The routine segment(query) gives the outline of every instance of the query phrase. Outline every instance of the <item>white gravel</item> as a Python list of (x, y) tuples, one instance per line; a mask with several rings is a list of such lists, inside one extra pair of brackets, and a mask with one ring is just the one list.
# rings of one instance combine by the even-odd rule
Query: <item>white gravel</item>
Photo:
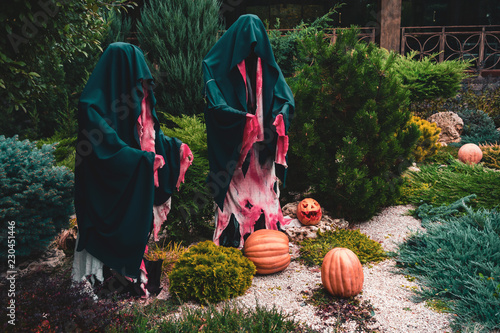
[[(377, 322), (372, 328), (379, 332), (423, 332), (427, 333), (436, 332), (451, 332), (449, 325), (449, 315), (435, 312), (427, 307), (422, 303), (415, 303), (411, 301), (412, 289), (418, 288), (417, 284), (408, 280), (401, 274), (392, 273), (397, 270), (394, 260), (390, 259), (377, 264), (368, 264), (364, 266), (364, 284), (361, 299), (370, 301), (375, 308), (375, 318)], [(282, 272), (265, 276), (255, 276), (252, 285), (243, 296), (238, 297), (232, 301), (252, 309), (257, 304), (270, 308), (274, 305), (285, 313), (293, 315), (294, 319), (322, 332), (334, 332), (332, 326), (334, 319), (324, 321), (315, 315), (315, 308), (304, 301), (306, 296), (301, 292), (307, 292), (318, 287), (321, 283), (321, 275), (319, 267), (307, 267), (293, 260), (288, 268)], [(358, 228), (372, 239), (380, 242), (386, 251), (396, 250), (396, 243), (404, 241), (408, 234), (417, 230), (423, 230), (420, 225), (420, 221), (407, 215), (412, 206), (394, 206), (386, 209), (369, 221), (354, 226)], [(354, 332), (354, 325), (342, 328), (346, 332)], [(297, 248), (292, 244), (291, 253), (296, 253)], [(197, 306), (193, 304), (185, 304), (189, 307)]]

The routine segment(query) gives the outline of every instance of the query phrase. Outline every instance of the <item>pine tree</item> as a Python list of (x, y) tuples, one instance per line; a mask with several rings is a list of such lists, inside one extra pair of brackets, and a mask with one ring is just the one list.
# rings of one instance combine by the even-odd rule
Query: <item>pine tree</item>
[(329, 44), (321, 32), (302, 41), (302, 57), (308, 61), (297, 73), (291, 84), (295, 96), (297, 115), (292, 124), (290, 135), (290, 177), (286, 184), (300, 183), (302, 190), (310, 188), (317, 197), (322, 199), (322, 205), (336, 214), (354, 220), (364, 220), (374, 215), (378, 209), (390, 203), (398, 196), (401, 183), (401, 174), (409, 165), (412, 149), (419, 135), (417, 127), (409, 124), (410, 114), (407, 108), (408, 94), (402, 87), (393, 69), (396, 55), (385, 51), (375, 45), (357, 41), (357, 29), (345, 30), (333, 45)]
[(145, 53), (156, 84), (155, 93), (157, 100), (157, 109), (172, 115), (192, 115), (202, 113), (204, 104), (202, 93), (203, 89), (202, 60), (216, 42), (218, 31), (222, 28), (219, 18), (220, 1), (216, 0), (199, 0), (195, 1), (175, 0), (152, 0), (142, 8), (141, 20), (138, 24), (138, 38), (141, 47)]
[[(73, 190), (74, 186), (73, 173), (67, 167), (54, 167), (53, 145), (45, 145), (40, 149), (36, 148), (36, 143), (27, 140), (19, 141), (17, 136), (10, 138), (0, 135), (0, 223), (1, 231), (0, 236), (1, 256), (7, 256), (7, 247), (15, 249), (15, 255), (22, 257), (45, 249), (58, 233), (69, 224), (69, 218), (73, 211)], [(14, 242), (9, 240), (14, 238)]]

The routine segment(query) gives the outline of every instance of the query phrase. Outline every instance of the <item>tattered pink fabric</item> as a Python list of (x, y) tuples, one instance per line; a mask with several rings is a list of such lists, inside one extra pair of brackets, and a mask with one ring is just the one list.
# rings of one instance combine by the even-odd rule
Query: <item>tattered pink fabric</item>
[[(142, 106), (141, 113), (137, 120), (137, 127), (141, 150), (156, 153), (155, 148), (155, 134), (154, 123), (147, 89), (144, 89), (144, 97), (142, 101)], [(171, 208), (171, 199), (169, 198), (166, 202), (158, 206), (153, 206), (153, 215), (154, 217), (153, 230), (154, 241), (159, 241), (158, 235), (162, 225), (166, 220)], [(188, 145), (182, 142), (180, 149), (180, 173), (176, 185), (177, 189), (179, 189), (180, 184), (184, 182), (186, 172), (193, 161), (193, 155)], [(156, 154), (154, 165), (154, 183), (157, 188), (159, 186), (158, 177), (158, 169), (162, 168), (165, 164), (163, 156)], [(141, 287), (147, 298), (149, 293), (145, 287), (148, 281), (146, 268), (143, 260), (140, 267), (141, 275)], [(145, 253), (149, 252), (146, 245)]]
[[(240, 243), (239, 248), (243, 247), (245, 235), (253, 232), (255, 224), (263, 214), (264, 216), (266, 229), (278, 230), (278, 224), (282, 226), (286, 223), (283, 217), (279, 201), (279, 192), (275, 191), (278, 179), (275, 173), (275, 162), (286, 166), (286, 153), (288, 149), (288, 137), (285, 133), (285, 129), (282, 115), (278, 116), (274, 123), (278, 136), (278, 144), (276, 152), (276, 161), (269, 159), (263, 166), (259, 162), (259, 148), (256, 143), (264, 141), (262, 79), (262, 69), (261, 60), (259, 57), (257, 61), (256, 86), (256, 114), (247, 114), (242, 146), (240, 152), (237, 167), (230, 182), (222, 210), (217, 207), (216, 216), (216, 227), (213, 240), (218, 246), (220, 237), (228, 225), (232, 214), (239, 223)], [(247, 86), (245, 60), (237, 66)], [(249, 166), (245, 174), (242, 169), (242, 164), (249, 155)]]

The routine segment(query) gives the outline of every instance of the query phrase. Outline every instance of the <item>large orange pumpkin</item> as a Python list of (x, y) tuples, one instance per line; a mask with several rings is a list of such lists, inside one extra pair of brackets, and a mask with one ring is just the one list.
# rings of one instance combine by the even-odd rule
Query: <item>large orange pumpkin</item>
[(481, 150), (478, 145), (471, 143), (469, 143), (464, 145), (459, 149), (458, 154), (458, 159), (462, 162), (468, 164), (476, 164), (480, 162), (483, 156), (483, 154)]
[(323, 261), (321, 271), (321, 276), (323, 285), (330, 294), (340, 297), (349, 297), (357, 295), (362, 291), (364, 279), (363, 268), (356, 254), (347, 248), (342, 248), (338, 247), (331, 250), (327, 253)]
[(261, 229), (252, 233), (246, 240), (244, 244), (243, 251), (244, 255), (254, 263), (258, 274), (269, 274), (278, 272), (284, 270), (290, 264), (291, 258), (289, 251), (289, 242), (288, 237), (285, 233), (275, 230)]
[(297, 217), (302, 224), (307, 225), (317, 225), (321, 221), (322, 215), (322, 211), (320, 206), (318, 202), (311, 198), (305, 198), (298, 204), (297, 209)]

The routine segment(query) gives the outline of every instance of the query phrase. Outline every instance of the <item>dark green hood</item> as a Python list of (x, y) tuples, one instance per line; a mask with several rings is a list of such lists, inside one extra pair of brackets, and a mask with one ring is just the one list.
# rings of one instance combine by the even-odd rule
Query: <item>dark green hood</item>
[[(136, 46), (125, 43), (113, 43), (106, 49), (89, 79), (80, 99), (78, 107), (78, 117), (79, 131), (76, 152), (75, 191), (75, 206), (80, 238), (77, 251), (84, 249), (110, 267), (127, 276), (138, 277), (140, 265), (153, 222), (153, 204), (160, 204), (166, 201), (174, 191), (179, 174), (181, 141), (162, 135), (154, 108), (156, 102), (153, 93), (153, 78), (146, 64), (142, 51)], [(164, 157), (166, 165), (158, 171), (160, 187), (155, 188), (153, 166), (155, 154), (141, 150), (137, 130), (137, 120), (141, 112), (141, 103), (144, 96), (143, 89), (143, 80), (149, 92), (156, 132), (155, 143), (156, 153)]]
[[(239, 156), (246, 119), (247, 108), (245, 84), (238, 69), (237, 65), (249, 55), (254, 43), (256, 55), (262, 59), (264, 129), (266, 138), (259, 156), (262, 163), (271, 156), (274, 157), (277, 137), (275, 128), (272, 124), (278, 114), (283, 114), (286, 130), (289, 128), (289, 123), (294, 111), (294, 104), (293, 95), (285, 80), (281, 71), (275, 60), (265, 27), (260, 19), (254, 15), (243, 15), (229, 28), (204, 58), (203, 67), (207, 104), (205, 115), (207, 129), (210, 172), (208, 179), (208, 185), (213, 193), (217, 204), (222, 209), (225, 196)], [(284, 170), (277, 164), (277, 174), (284, 181)]]

